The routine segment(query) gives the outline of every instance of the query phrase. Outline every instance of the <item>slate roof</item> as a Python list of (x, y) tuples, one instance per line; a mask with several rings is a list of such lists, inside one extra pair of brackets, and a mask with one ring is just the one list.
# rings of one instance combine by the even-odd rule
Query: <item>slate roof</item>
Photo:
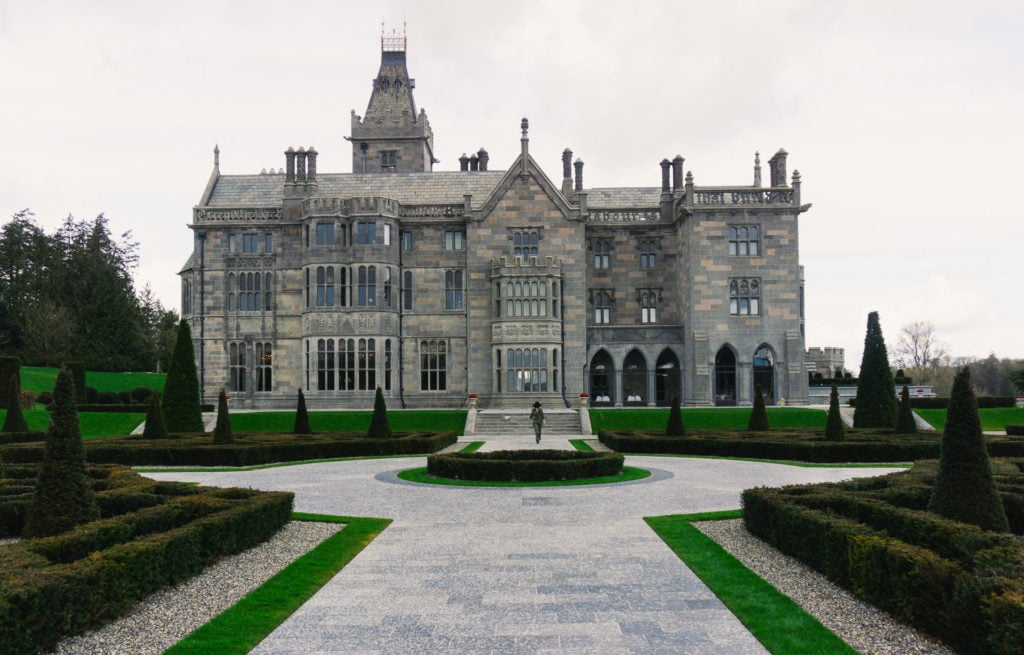
[[(482, 203), (504, 175), (504, 171), (469, 172), (452, 171), (442, 172), (342, 174), (317, 174), (319, 190), (314, 195), (333, 197), (352, 197), (379, 196), (394, 199), (405, 205), (463, 203), (463, 194), (473, 194), (475, 204)], [(218, 179), (206, 207), (272, 207), (281, 205), (285, 175), (269, 175), (222, 175)]]
[[(391, 198), (405, 205), (462, 204), (464, 194), (472, 194), (474, 206), (481, 205), (504, 175), (505, 171), (445, 171), (441, 172), (342, 174), (318, 174), (317, 178), (319, 190), (314, 195), (328, 197), (364, 197), (377, 196)], [(281, 205), (284, 182), (284, 174), (258, 174), (254, 175), (220, 175), (206, 207), (277, 207)], [(588, 207), (598, 209), (657, 208), (660, 201), (660, 188), (656, 187), (588, 188)]]
[(657, 187), (613, 187), (609, 188), (599, 188), (587, 189), (587, 208), (599, 209), (654, 208), (659, 207), (661, 189)]

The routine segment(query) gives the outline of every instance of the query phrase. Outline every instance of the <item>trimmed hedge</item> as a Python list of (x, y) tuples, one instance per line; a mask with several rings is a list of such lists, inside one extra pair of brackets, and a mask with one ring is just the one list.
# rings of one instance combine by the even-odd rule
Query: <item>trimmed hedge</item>
[[(939, 457), (941, 438), (938, 433), (920, 433), (913, 435), (896, 435), (890, 430), (847, 429), (844, 441), (831, 441), (826, 438), (822, 429), (774, 429), (769, 432), (752, 435), (743, 431), (713, 430), (688, 430), (685, 437), (665, 437), (661, 432), (650, 430), (601, 430), (597, 435), (601, 442), (618, 452), (698, 455), (803, 461), (823, 463), (836, 462), (897, 462)], [(991, 455), (1002, 457), (1024, 457), (1024, 441), (1012, 439), (998, 435), (986, 435), (986, 444)]]
[[(978, 409), (1001, 408), (1012, 408), (1016, 406), (1016, 398), (1012, 396), (977, 396)], [(910, 400), (912, 409), (947, 409), (949, 404), (949, 397), (915, 397), (911, 396)], [(847, 401), (850, 406), (856, 407), (856, 397)]]
[[(0, 653), (27, 653), (52, 649), (60, 639), (97, 627), (129, 610), (139, 599), (195, 575), (217, 559), (243, 551), (268, 539), (291, 518), (293, 496), (289, 493), (234, 489), (198, 488), (161, 504), (113, 518), (92, 522), (61, 535), (38, 540), (27, 540), (0, 548)], [(161, 489), (171, 490), (164, 482)]]
[(1008, 436), (1024, 436), (1024, 424), (1007, 424), (1005, 427), (1005, 431)]
[[(454, 432), (406, 432), (389, 439), (367, 438), (363, 432), (327, 432), (310, 435), (296, 435), (289, 433), (236, 433), (234, 443), (216, 446), (211, 436), (205, 433), (191, 434), (171, 434), (169, 438), (152, 439), (136, 436), (91, 440), (85, 443), (87, 461), (94, 463), (115, 463), (134, 466), (250, 466), (282, 462), (349, 457), (371, 457), (433, 453), (457, 442), (457, 436)], [(30, 463), (42, 461), (43, 449), (36, 444), (7, 445), (0, 450), (5, 462)]]
[(46, 437), (45, 431), (27, 431), (23, 432), (0, 432), (0, 444), (17, 443), (40, 442), (44, 441)]
[[(747, 489), (742, 494), (746, 529), (787, 554), (797, 558), (860, 597), (908, 623), (943, 639), (965, 654), (1020, 653), (1024, 610), (1024, 543), (1019, 536), (992, 532), (923, 511), (938, 471), (937, 461), (918, 462), (911, 471), (865, 480), (776, 488)], [(994, 480), (1004, 500), (1024, 491), (1024, 460), (994, 460)], [(1024, 526), (1015, 525), (1019, 535)]]
[(431, 475), (453, 479), (485, 481), (518, 481), (531, 482), (555, 480), (569, 480), (618, 475), (622, 470), (624, 458), (619, 453), (551, 450), (507, 450), (484, 452), (460, 452), (430, 455), (427, 462), (427, 472)]

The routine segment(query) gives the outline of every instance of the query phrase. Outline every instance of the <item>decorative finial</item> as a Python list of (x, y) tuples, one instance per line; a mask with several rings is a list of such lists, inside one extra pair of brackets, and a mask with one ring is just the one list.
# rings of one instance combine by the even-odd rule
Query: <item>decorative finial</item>
[(220, 152), (219, 148), (219, 144), (215, 144), (214, 153), (214, 163), (215, 167), (219, 168), (219, 156)]
[(529, 124), (528, 118), (524, 117), (521, 121), (522, 138), (528, 138), (528, 134)]

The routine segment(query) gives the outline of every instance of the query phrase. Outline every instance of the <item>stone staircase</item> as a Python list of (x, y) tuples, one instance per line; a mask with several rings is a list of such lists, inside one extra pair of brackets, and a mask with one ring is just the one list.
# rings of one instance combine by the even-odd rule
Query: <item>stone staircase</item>
[[(533, 435), (533, 429), (529, 416), (529, 410), (516, 409), (514, 410), (488, 409), (477, 412), (474, 434), (483, 436), (492, 435), (512, 435), (516, 434)], [(573, 435), (583, 435), (580, 416), (576, 411), (567, 409), (552, 409), (545, 411), (546, 426), (543, 430), (544, 434)]]

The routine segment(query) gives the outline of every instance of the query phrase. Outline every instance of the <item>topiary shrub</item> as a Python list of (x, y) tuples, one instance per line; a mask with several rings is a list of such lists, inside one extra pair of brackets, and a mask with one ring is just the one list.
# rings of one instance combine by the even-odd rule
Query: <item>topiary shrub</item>
[(87, 396), (86, 385), (86, 368), (84, 363), (80, 361), (68, 361), (64, 366), (71, 374), (75, 390), (75, 400), (76, 404), (84, 404), (91, 402)]
[(313, 434), (310, 424), (303, 392), (300, 388), (298, 392), (297, 405), (293, 431), (296, 434)]
[(129, 405), (133, 403), (133, 399), (130, 391), (126, 390), (117, 392), (118, 402), (124, 405)]
[(388, 438), (393, 436), (392, 430), (388, 419), (386, 405), (381, 387), (377, 387), (375, 398), (373, 413), (367, 435), (368, 437), (377, 438)]
[(99, 391), (95, 387), (87, 385), (86, 388), (86, 404), (99, 404)]
[(665, 433), (666, 436), (685, 436), (685, 429), (683, 423), (681, 414), (680, 401), (677, 395), (673, 400), (670, 411)]
[(917, 433), (917, 427), (912, 407), (911, 406), (909, 387), (905, 384), (902, 389), (901, 397), (899, 402), (897, 418), (894, 431), (898, 434), (913, 434)]
[(172, 433), (183, 432), (204, 432), (201, 409), (198, 379), (195, 363), (191, 333), (187, 320), (182, 319), (179, 324), (174, 349), (165, 381), (163, 405), (165, 419), (168, 431)]
[(2, 356), (0, 359), (0, 401), (5, 402), (9, 395), (9, 386), (11, 382), (11, 375), (19, 375), (20, 365), (20, 361), (18, 357), (12, 356)]
[(887, 352), (877, 312), (871, 312), (868, 316), (867, 330), (857, 390), (857, 399), (854, 415), (854, 428), (891, 428), (895, 423), (897, 410), (892, 372), (889, 366)]
[(830, 441), (841, 441), (845, 439), (845, 425), (841, 416), (838, 387), (834, 383), (831, 387), (830, 400), (825, 433), (826, 439)]
[(100, 517), (89, 477), (86, 472), (84, 451), (76, 408), (74, 383), (70, 372), (64, 369), (58, 373), (54, 390), (54, 407), (46, 433), (46, 443), (44, 459), (40, 468), (33, 499), (26, 513), (23, 537), (30, 538), (55, 535)]
[(120, 404), (121, 401), (116, 393), (111, 391), (102, 391), (97, 394), (96, 403), (94, 404), (107, 405), (111, 405)]
[(147, 439), (163, 439), (168, 437), (168, 433), (163, 415), (162, 406), (158, 393), (153, 393), (149, 396), (148, 405), (148, 409), (143, 432), (143, 437)]
[(27, 432), (29, 428), (22, 412), (21, 406), (20, 379), (17, 372), (9, 377), (7, 388), (8, 388), (8, 393), (6, 409), (7, 410), (4, 422), (0, 432)]
[(156, 392), (148, 387), (137, 387), (129, 391), (132, 402), (143, 404), (147, 403), (151, 395)]
[(770, 430), (770, 425), (766, 409), (762, 391), (760, 385), (755, 385), (755, 393), (754, 402), (747, 428), (748, 432), (757, 432)]
[(939, 469), (928, 507), (929, 511), (951, 519), (980, 526), (984, 529), (1000, 532), (1008, 531), (1007, 517), (994, 483), (991, 466), (984, 440), (969, 368), (965, 367), (955, 375), (941, 443)]
[(217, 419), (213, 439), (215, 444), (230, 444), (234, 442), (228, 408), (226, 391), (222, 388), (218, 397), (218, 404)]

